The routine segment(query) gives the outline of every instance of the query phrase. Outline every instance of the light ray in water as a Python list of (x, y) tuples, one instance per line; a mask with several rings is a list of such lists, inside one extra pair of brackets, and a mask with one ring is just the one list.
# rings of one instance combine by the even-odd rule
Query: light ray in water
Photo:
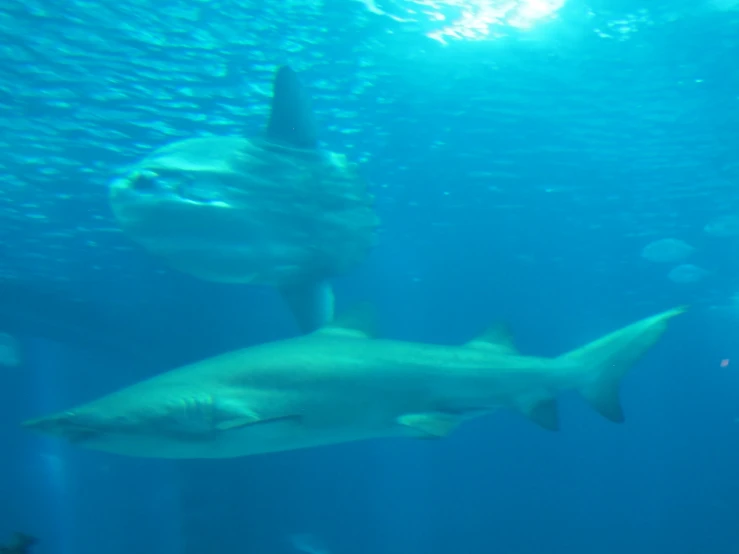
[(291, 544), (296, 551), (306, 554), (329, 554), (329, 552), (325, 545), (314, 535), (307, 533), (298, 533), (296, 534), (290, 535), (289, 539)]
[(22, 362), (20, 343), (14, 336), (4, 332), (0, 332), (0, 366), (13, 367), (17, 367)]

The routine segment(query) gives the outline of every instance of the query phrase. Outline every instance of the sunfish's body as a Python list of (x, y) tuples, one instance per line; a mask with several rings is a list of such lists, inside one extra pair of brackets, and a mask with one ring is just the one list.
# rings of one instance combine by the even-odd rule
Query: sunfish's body
[(373, 339), (359, 326), (336, 322), (309, 335), (235, 351), (165, 373), (68, 411), (26, 422), (24, 426), (67, 439), (80, 446), (134, 456), (168, 458), (227, 458), (381, 437), (405, 436), (427, 438), (445, 436), (463, 421), (504, 408), (516, 409), (547, 429), (558, 429), (556, 395), (576, 388), (598, 412), (615, 422), (624, 420), (617, 391), (621, 377), (664, 333), (669, 319), (683, 311), (679, 308), (639, 321), (556, 359), (518, 355), (505, 334), (494, 330), (462, 346), (446, 346)]
[(302, 330), (311, 331), (330, 321), (333, 315), (333, 297), (327, 280), (361, 262), (374, 244), (378, 222), (366, 184), (356, 166), (341, 155), (319, 149), (310, 103), (292, 69), (283, 66), (276, 73), (269, 122), (263, 134), (255, 138), (233, 137), (195, 138), (176, 142), (156, 150), (111, 183), (110, 205), (122, 229), (133, 239), (174, 268), (211, 282), (271, 285), (279, 289), (290, 306)]

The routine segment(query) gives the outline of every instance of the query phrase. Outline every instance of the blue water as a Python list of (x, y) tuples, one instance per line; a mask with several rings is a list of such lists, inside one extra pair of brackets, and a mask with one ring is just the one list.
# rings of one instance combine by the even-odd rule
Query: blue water
[[(481, 554), (733, 554), (739, 551), (739, 322), (739, 193), (739, 6), (731, 1), (573, 0), (522, 26), (523, 2), (414, 2), (187, 0), (5, 0), (0, 6), (0, 277), (72, 299), (120, 323), (114, 328), (79, 325), (117, 343), (143, 345), (136, 363), (103, 347), (90, 349), (72, 341), (51, 342), (32, 322), (16, 329), (17, 312), (27, 311), (17, 294), (4, 297), (0, 321), (22, 341), (24, 360), (19, 367), (0, 367), (0, 542), (18, 529), (39, 537), (39, 554), (83, 554), (244, 552), (260, 554)], [(231, 460), (174, 462), (128, 458), (78, 449), (22, 432), (19, 421), (94, 398), (193, 357), (297, 334), (289, 313), (272, 289), (211, 285), (168, 270), (121, 234), (109, 212), (105, 188), (113, 173), (152, 149), (183, 137), (257, 132), (263, 126), (272, 71), (281, 62), (294, 66), (313, 96), (324, 145), (364, 164), (384, 224), (378, 246), (365, 263), (336, 281), (339, 310), (366, 299), (376, 305), (384, 337), (451, 344), (468, 340), (491, 322), (508, 321), (522, 352), (554, 356), (646, 315), (683, 303), (693, 307), (627, 377), (622, 390), (628, 422), (621, 426), (604, 421), (573, 394), (562, 398), (562, 431), (548, 434), (515, 413), (503, 412), (465, 424), (444, 441), (383, 440)], [(686, 260), (652, 263), (640, 254), (649, 243), (670, 237), (693, 247)], [(684, 262), (703, 270), (694, 282), (676, 282), (670, 271)], [(45, 302), (39, 311), (68, 322), (68, 309)], [(516, 7), (492, 23), (491, 9), (505, 5)]]

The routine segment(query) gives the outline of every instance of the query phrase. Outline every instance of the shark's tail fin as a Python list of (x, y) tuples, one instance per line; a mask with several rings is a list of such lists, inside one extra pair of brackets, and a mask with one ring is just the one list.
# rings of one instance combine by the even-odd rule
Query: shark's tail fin
[(686, 308), (679, 307), (639, 321), (609, 334), (578, 349), (563, 355), (561, 359), (571, 363), (582, 369), (584, 373), (582, 384), (578, 387), (579, 391), (595, 410), (608, 419), (614, 422), (624, 422), (624, 415), (619, 396), (619, 387), (621, 379), (628, 371), (664, 333), (667, 328), (667, 321), (684, 312)]

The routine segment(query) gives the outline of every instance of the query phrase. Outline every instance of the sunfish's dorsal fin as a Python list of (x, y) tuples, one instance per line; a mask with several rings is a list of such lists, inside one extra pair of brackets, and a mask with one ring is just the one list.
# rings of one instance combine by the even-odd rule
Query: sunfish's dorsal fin
[(494, 350), (502, 354), (509, 354), (514, 355), (519, 353), (514, 345), (512, 334), (509, 327), (505, 324), (499, 323), (491, 327), (477, 337), (466, 343), (468, 347)]
[(376, 337), (376, 319), (374, 307), (368, 303), (362, 303), (339, 316), (319, 330), (318, 333), (355, 338), (363, 338), (370, 339)]
[(277, 71), (274, 82), (271, 110), (265, 135), (268, 141), (286, 146), (303, 149), (312, 149), (317, 147), (317, 136), (309, 99), (302, 86), (295, 72), (289, 66), (282, 66)]

